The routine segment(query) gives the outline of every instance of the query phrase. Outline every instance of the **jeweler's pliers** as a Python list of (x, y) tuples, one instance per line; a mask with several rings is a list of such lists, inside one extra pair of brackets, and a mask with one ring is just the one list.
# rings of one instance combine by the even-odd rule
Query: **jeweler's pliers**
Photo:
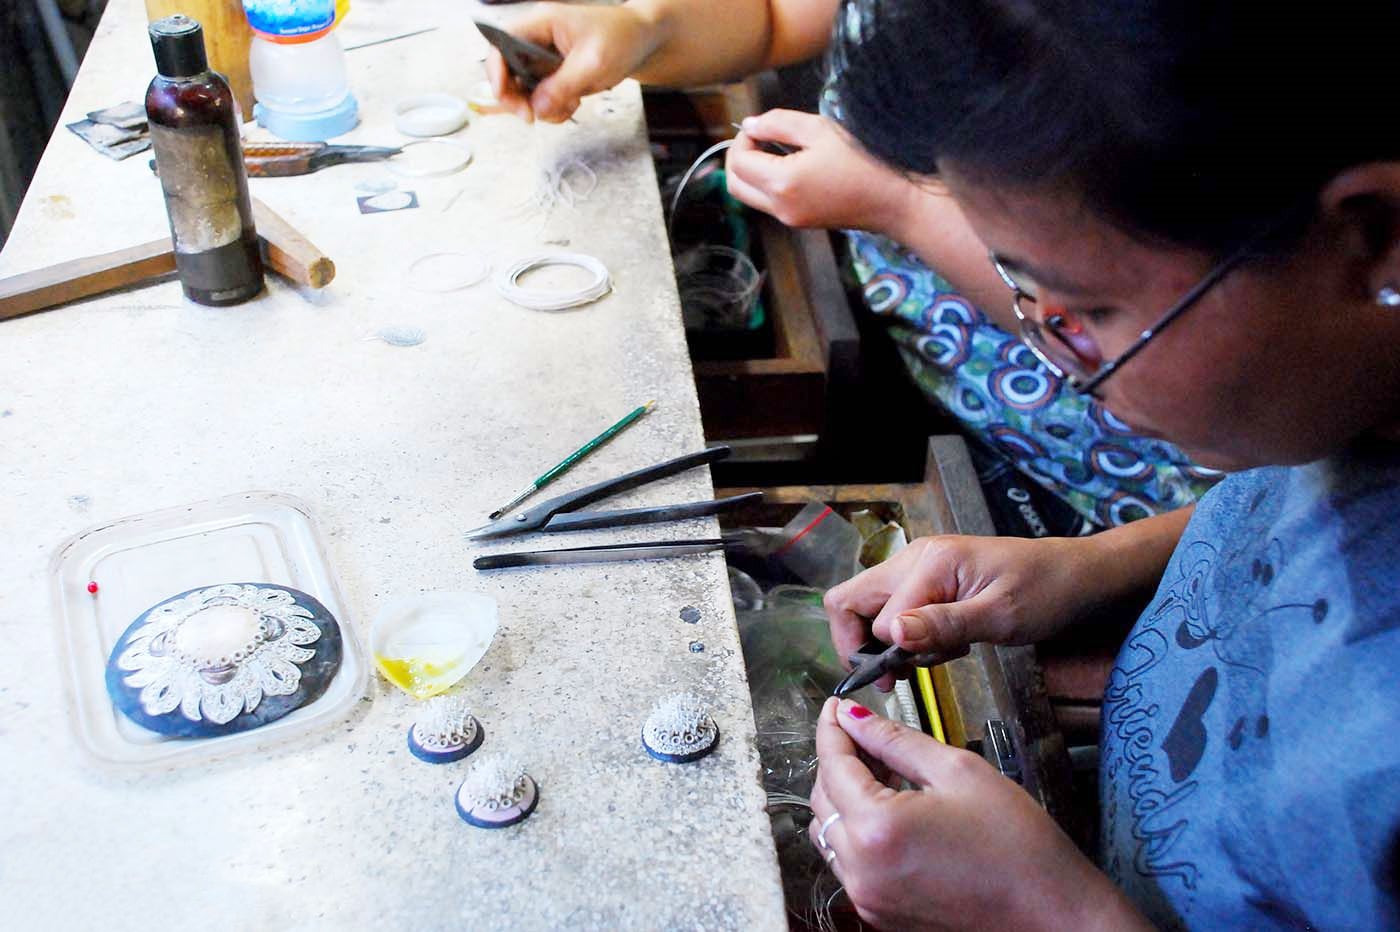
[(843, 698), (889, 674), (893, 674), (911, 667), (927, 667), (944, 663), (966, 654), (966, 650), (956, 653), (927, 653), (915, 655), (896, 645), (888, 645), (873, 638), (847, 657), (853, 670), (837, 684), (833, 691), (834, 697)]
[(401, 153), (401, 148), (355, 145), (329, 145), (325, 143), (251, 142), (243, 145), (245, 169), (249, 177), (282, 177), (308, 174), (329, 166), (353, 162), (381, 161)]
[[(285, 177), (309, 174), (329, 166), (353, 162), (383, 161), (397, 155), (402, 151), (401, 147), (387, 147), (352, 145), (333, 145), (322, 142), (312, 143), (282, 142), (244, 142), (242, 148), (246, 174), (250, 177)], [(153, 158), (148, 164), (152, 172), (159, 172)]]
[(762, 493), (754, 492), (721, 499), (681, 504), (603, 511), (581, 511), (577, 510), (605, 498), (696, 467), (713, 463), (728, 456), (731, 452), (728, 446), (715, 446), (699, 452), (686, 455), (554, 497), (531, 508), (507, 514), (490, 523), (466, 532), (467, 539), (478, 540), (504, 537), (535, 531), (546, 533), (662, 522), (712, 515), (762, 499)]

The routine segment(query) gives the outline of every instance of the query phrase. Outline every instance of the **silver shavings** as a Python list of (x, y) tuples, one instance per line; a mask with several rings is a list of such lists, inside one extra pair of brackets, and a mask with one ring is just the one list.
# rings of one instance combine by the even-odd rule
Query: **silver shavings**
[(706, 705), (697, 697), (689, 693), (677, 693), (662, 698), (653, 708), (644, 725), (643, 738), (646, 745), (655, 752), (673, 756), (683, 756), (695, 753), (713, 744), (717, 735), (717, 728)]
[(598, 181), (597, 174), (588, 163), (574, 156), (546, 171), (541, 185), (536, 191), (536, 206), (545, 211), (552, 209), (555, 205), (562, 203), (571, 208), (588, 198), (596, 188)]
[(529, 778), (521, 764), (509, 755), (498, 753), (482, 756), (474, 763), (464, 779), (459, 795), (471, 804), (471, 809), (482, 809), (493, 812), (517, 806), (524, 801), (529, 791)]
[(415, 734), (421, 746), (430, 751), (439, 752), (455, 749), (474, 742), (479, 726), (464, 697), (454, 695), (437, 697), (426, 703), (422, 715), (415, 724)]
[(396, 180), (386, 177), (364, 179), (355, 185), (355, 191), (368, 195), (384, 194), (397, 188), (398, 184)]
[(392, 346), (401, 347), (411, 347), (423, 343), (426, 339), (426, 332), (421, 328), (408, 326), (384, 327), (365, 338), (367, 339), (377, 339)]

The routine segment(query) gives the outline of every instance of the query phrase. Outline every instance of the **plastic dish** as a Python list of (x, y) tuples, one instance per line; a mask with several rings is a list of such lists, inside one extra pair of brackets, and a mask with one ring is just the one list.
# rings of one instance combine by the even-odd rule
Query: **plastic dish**
[(429, 93), (413, 96), (399, 101), (395, 104), (396, 128), (403, 134), (416, 137), (431, 137), (448, 135), (462, 128), (468, 122), (468, 106), (467, 101), (446, 93)]
[[(113, 765), (153, 767), (202, 762), (228, 754), (266, 747), (330, 725), (344, 717), (366, 691), (368, 669), (308, 505), (294, 497), (270, 492), (249, 492), (123, 519), (88, 529), (60, 545), (51, 562), (51, 577), (71, 720), (83, 747), (100, 761)], [(343, 647), (340, 667), (327, 689), (315, 700), (274, 722), (238, 734), (201, 738), (171, 738), (146, 730), (117, 712), (109, 698), (104, 679), (108, 656), (123, 631), (141, 612), (172, 595), (201, 586), (249, 580), (288, 586), (312, 595), (326, 607), (339, 624)]]
[(498, 627), (497, 605), (494, 599), (480, 594), (461, 592), (436, 592), (393, 598), (378, 612), (371, 627), (370, 648), (377, 666), (386, 679), (416, 699), (425, 699), (447, 690), (468, 673), (487, 651)]

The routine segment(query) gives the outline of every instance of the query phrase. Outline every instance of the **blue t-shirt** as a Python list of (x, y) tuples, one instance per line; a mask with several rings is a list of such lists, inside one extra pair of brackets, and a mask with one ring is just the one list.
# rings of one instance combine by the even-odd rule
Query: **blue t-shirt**
[(1286, 928), (1367, 929), (1400, 927), (1396, 876), (1400, 866), (1400, 493), (1400, 452), (1356, 451), (1301, 467), (1260, 469), (1231, 476), (1203, 497), (1166, 570), (1160, 589), (1119, 652), (1104, 699), (1101, 777), (1102, 867), (1153, 921), (1163, 928), (1226, 929)]

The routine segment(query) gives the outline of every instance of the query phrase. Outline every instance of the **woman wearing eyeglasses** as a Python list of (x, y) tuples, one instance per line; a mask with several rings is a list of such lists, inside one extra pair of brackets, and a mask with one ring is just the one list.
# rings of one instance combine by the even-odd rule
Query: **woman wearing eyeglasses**
[[(1400, 527), (1400, 124), (1388, 108), (1396, 86), (1391, 40), (1400, 33), (1400, 4), (1364, 0), (1327, 6), (1152, 0), (1115, 4), (1077, 0), (853, 0), (837, 45), (843, 124), (874, 156), (906, 172), (940, 177), (993, 257), (1031, 351), (1140, 432), (1172, 439), (1200, 463), (1234, 472), (1202, 499), (1190, 519), (1168, 514), (1078, 540), (928, 539), (828, 594), (834, 638), (843, 652), (874, 633), (915, 652), (957, 650), (972, 642), (1027, 643), (1051, 635), (1106, 603), (1151, 596), (1119, 655), (1103, 700), (1100, 855), (1093, 864), (1018, 789), (977, 758), (834, 699), (822, 713), (812, 835), (863, 916), (883, 928), (1025, 928), (1375, 929), (1400, 927), (1400, 671)], [(865, 763), (876, 761), (920, 787), (897, 792)]]
[[(729, 189), (736, 198), (793, 226), (845, 229), (852, 264), (868, 308), (884, 323), (914, 381), (934, 404), (958, 423), (988, 471), (1010, 464), (1026, 477), (1013, 480), (1021, 491), (1045, 489), (1023, 533), (1076, 534), (1191, 505), (1219, 476), (1199, 468), (1167, 441), (1134, 433), (1090, 396), (1078, 393), (1019, 342), (1002, 281), (984, 259), (986, 253), (945, 191), (894, 172), (868, 156), (827, 116), (777, 109), (747, 120), (727, 159)], [(661, 85), (695, 85), (816, 57), (827, 47), (838, 0), (634, 0), (617, 6), (543, 4), (510, 24), (514, 33), (564, 52), (564, 64), (526, 97), (508, 77), (499, 56), (492, 57), (497, 93), (521, 117), (561, 120), (572, 114), (583, 94), (605, 89), (628, 75)], [(785, 144), (791, 154), (778, 156), (762, 147), (768, 139)]]

